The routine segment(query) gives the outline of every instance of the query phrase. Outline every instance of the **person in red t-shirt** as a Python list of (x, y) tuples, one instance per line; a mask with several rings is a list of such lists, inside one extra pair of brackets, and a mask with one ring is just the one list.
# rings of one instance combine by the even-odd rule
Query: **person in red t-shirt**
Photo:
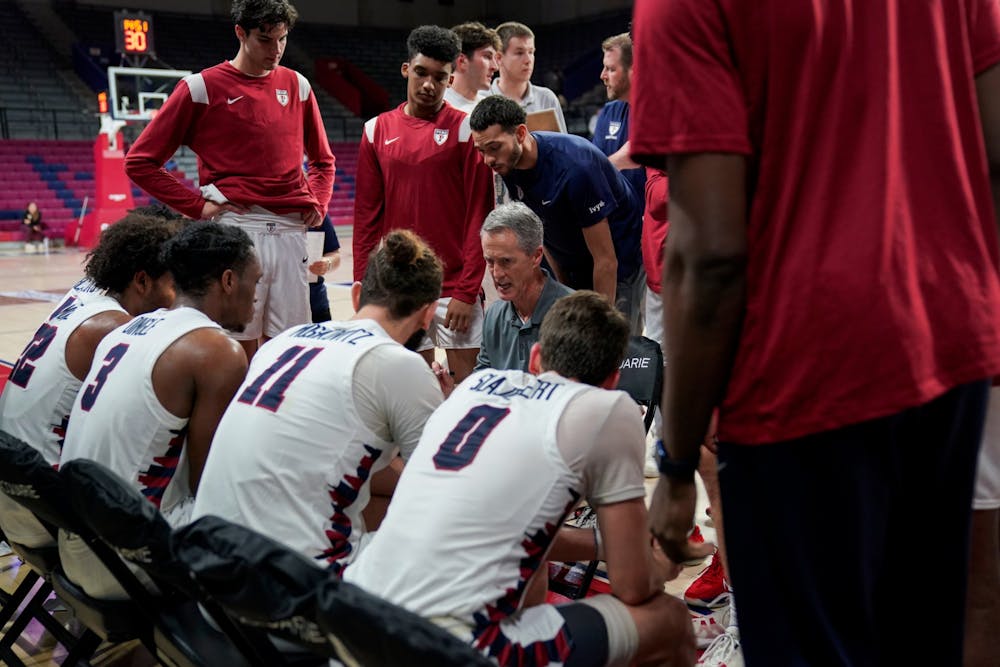
[(410, 229), (425, 239), (443, 261), (445, 274), (438, 311), (420, 351), (430, 364), (435, 344), (446, 350), (449, 366), (459, 383), (475, 366), (482, 336), (483, 310), (479, 294), (486, 270), (478, 233), (493, 204), (493, 173), (482, 161), (470, 137), (468, 116), (443, 100), (462, 43), (454, 32), (438, 26), (419, 26), (407, 38), (408, 61), (402, 64), (402, 74), (407, 80), (407, 102), (366, 122), (362, 138), (357, 172), (353, 245), (355, 282), (363, 280), (369, 256), (383, 236), (395, 228)]
[[(183, 79), (128, 152), (125, 165), (127, 175), (147, 193), (192, 219), (213, 219), (240, 226), (253, 240), (265, 273), (257, 288), (255, 317), (242, 333), (231, 332), (251, 357), (261, 342), (294, 325), (311, 321), (307, 277), (306, 228), (319, 226), (325, 215), (334, 182), (334, 161), (314, 94), (305, 76), (278, 65), (298, 13), (286, 0), (235, 0), (231, 10), (240, 47), (235, 58)], [(161, 166), (184, 144), (198, 155), (200, 192), (192, 192)], [(308, 155), (308, 176), (302, 172), (302, 154)]]
[[(959, 664), (972, 485), (989, 381), (1000, 369), (998, 242), (988, 166), (1000, 163), (1000, 5), (990, 0), (943, 0), (934, 3), (864, 0), (817, 3), (800, 0), (638, 0), (635, 12), (636, 85), (633, 100), (632, 157), (670, 173), (670, 223), (663, 286), (667, 354), (669, 361), (663, 405), (666, 447), (651, 512), (652, 528), (671, 559), (685, 560), (695, 504), (693, 473), (713, 408), (719, 406), (719, 476), (726, 518), (725, 529), (746, 665)], [(931, 604), (908, 565), (933, 546), (934, 594)]]

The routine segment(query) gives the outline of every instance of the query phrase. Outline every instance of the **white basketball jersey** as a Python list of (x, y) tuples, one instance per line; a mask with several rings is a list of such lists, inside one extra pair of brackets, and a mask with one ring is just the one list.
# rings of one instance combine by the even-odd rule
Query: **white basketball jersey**
[(526, 583), (537, 569), (566, 514), (584, 494), (583, 456), (568, 465), (557, 443), (557, 426), (567, 406), (575, 397), (597, 389), (547, 373), (537, 377), (521, 371), (482, 371), (475, 373), (462, 383), (431, 417), (395, 491), (386, 518), (356, 562), (345, 570), (344, 578), (426, 617), (450, 616), (464, 619), (471, 625), (484, 624), (509, 615), (519, 607)]
[(69, 291), (66, 296), (75, 296), (84, 301), (86, 301), (94, 297), (101, 296), (105, 294), (104, 290), (96, 286), (90, 277), (84, 277), (77, 281)]
[[(355, 369), (363, 357), (386, 345), (406, 356), (406, 363), (424, 363), (390, 338), (374, 320), (358, 320), (305, 325), (289, 329), (265, 344), (253, 357), (246, 379), (219, 423), (201, 479), (192, 518), (212, 514), (252, 528), (284, 543), (325, 566), (336, 561), (348, 562), (354, 557), (365, 528), (361, 512), (370, 499), (369, 476), (388, 465), (396, 446), (378, 437), (360, 418), (352, 387)], [(384, 372), (391, 373), (391, 360)]]
[(138, 317), (109, 333), (98, 346), (93, 364), (74, 403), (61, 461), (84, 458), (99, 462), (133, 483), (140, 492), (164, 512), (190, 496), (183, 449), (189, 419), (174, 416), (157, 400), (152, 383), (152, 371), (161, 354), (178, 339), (197, 328), (222, 328), (197, 309), (184, 307), (171, 310), (162, 309)]
[(66, 344), (71, 334), (83, 323), (98, 313), (109, 311), (125, 312), (118, 301), (99, 292), (78, 291), (75, 286), (41, 325), (13, 368), (0, 400), (0, 428), (23, 440), (35, 448), (53, 465), (58, 464), (71, 408), (82, 383), (68, 369), (65, 353)]

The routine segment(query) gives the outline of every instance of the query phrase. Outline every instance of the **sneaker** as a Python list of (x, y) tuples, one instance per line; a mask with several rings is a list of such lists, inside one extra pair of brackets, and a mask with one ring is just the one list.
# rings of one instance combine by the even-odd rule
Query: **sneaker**
[(696, 664), (700, 666), (711, 667), (744, 667), (745, 663), (741, 651), (738, 637), (734, 634), (725, 631), (715, 639), (707, 648)]
[[(688, 537), (688, 542), (692, 544), (703, 544), (705, 541), (704, 537), (700, 530), (699, 526), (696, 525), (689, 534)], [(682, 565), (688, 567), (701, 565), (705, 562), (705, 557), (700, 557), (692, 559), (683, 562)]]
[(597, 524), (597, 512), (590, 506), (586, 504), (576, 507), (571, 516), (567, 517), (565, 524), (579, 528), (594, 528)]
[(693, 631), (698, 649), (706, 649), (716, 638), (725, 633), (729, 622), (730, 607), (728, 605), (719, 609), (699, 611), (691, 611)]
[(728, 607), (730, 594), (724, 580), (724, 571), (717, 549), (708, 567), (704, 569), (685, 591), (684, 598), (689, 605), (699, 608), (705, 608), (714, 609), (724, 606)]

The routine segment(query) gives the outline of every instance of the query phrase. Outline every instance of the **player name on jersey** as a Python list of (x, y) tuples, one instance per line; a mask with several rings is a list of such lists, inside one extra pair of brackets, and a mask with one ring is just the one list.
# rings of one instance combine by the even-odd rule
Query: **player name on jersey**
[(124, 328), (122, 333), (126, 335), (137, 336), (142, 336), (146, 335), (156, 327), (159, 323), (163, 321), (163, 317), (155, 317), (141, 316), (136, 318)]
[(509, 398), (523, 397), (532, 400), (550, 400), (556, 389), (564, 385), (554, 382), (538, 380), (531, 384), (520, 387), (510, 384), (507, 377), (498, 373), (483, 372), (478, 378), (475, 385), (470, 387), (470, 391), (479, 392)]
[(302, 338), (312, 340), (337, 341), (352, 345), (356, 345), (360, 341), (375, 336), (374, 333), (362, 327), (337, 327), (333, 328), (320, 324), (311, 324), (302, 326), (290, 335), (294, 338)]

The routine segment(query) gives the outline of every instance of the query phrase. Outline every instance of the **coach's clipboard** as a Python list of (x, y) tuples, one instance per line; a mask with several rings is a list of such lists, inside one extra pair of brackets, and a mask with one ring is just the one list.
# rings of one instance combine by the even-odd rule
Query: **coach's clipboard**
[(562, 132), (555, 110), (551, 108), (528, 113), (526, 116), (526, 125), (529, 131), (543, 131)]

